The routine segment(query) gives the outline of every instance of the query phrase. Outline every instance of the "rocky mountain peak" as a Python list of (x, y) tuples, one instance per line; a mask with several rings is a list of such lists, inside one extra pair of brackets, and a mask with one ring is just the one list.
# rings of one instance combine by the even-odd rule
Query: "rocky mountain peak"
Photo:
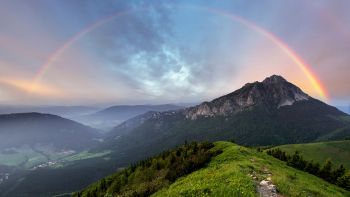
[(285, 80), (282, 76), (274, 75), (268, 77), (262, 82), (247, 83), (241, 88), (231, 93), (218, 98), (210, 102), (204, 102), (196, 106), (176, 111), (171, 114), (167, 114), (167, 112), (157, 113), (145, 119), (154, 118), (160, 118), (166, 116), (180, 114), (184, 115), (187, 118), (195, 119), (199, 116), (207, 116), (205, 117), (220, 115), (227, 115), (240, 112), (245, 110), (249, 110), (262, 103), (268, 107), (274, 107), (279, 108), (286, 105), (291, 105), (295, 102), (304, 101), (309, 99), (309, 96), (301, 90), (301, 89)]
[(295, 102), (303, 101), (304, 100), (308, 100), (309, 96), (301, 90), (301, 89), (285, 80), (282, 76), (274, 75), (268, 77), (262, 82), (247, 83), (241, 88), (227, 95), (217, 98), (210, 102), (205, 102), (197, 106), (183, 110), (187, 118), (196, 119), (198, 115), (212, 116), (217, 115), (226, 115), (249, 109), (253, 107), (262, 102), (265, 103), (269, 101), (273, 101), (275, 107), (279, 108), (286, 105), (291, 105)]
[(279, 83), (283, 82), (287, 82), (282, 76), (276, 75), (272, 75), (271, 77), (267, 77), (262, 83), (266, 84), (266, 85)]

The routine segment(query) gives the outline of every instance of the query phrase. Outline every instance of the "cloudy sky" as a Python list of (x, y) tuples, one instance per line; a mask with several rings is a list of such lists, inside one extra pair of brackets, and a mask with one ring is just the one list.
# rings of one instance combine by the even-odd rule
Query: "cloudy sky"
[[(196, 0), (159, 1), (155, 0), (122, 0), (87, 1), (75, 0), (0, 0), (0, 104), (11, 103), (16, 104), (55, 104), (70, 105), (112, 101), (122, 104), (135, 104), (187, 102), (197, 102), (208, 101), (237, 89), (249, 82), (260, 81), (273, 74), (280, 75), (313, 97), (333, 105), (350, 105), (350, 0), (295, 0), (291, 1), (269, 0)], [(309, 73), (308, 75), (296, 61), (295, 56), (303, 61)], [(310, 78), (310, 74), (316, 79), (326, 97), (316, 87)], [(293, 59), (288, 51), (295, 54)]]

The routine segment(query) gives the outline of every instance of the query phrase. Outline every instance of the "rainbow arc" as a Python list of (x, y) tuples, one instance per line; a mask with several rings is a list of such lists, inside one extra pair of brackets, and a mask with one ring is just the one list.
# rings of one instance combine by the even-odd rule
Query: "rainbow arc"
[(291, 49), (283, 42), (275, 36), (266, 30), (249, 21), (230, 13), (215, 9), (201, 6), (186, 5), (172, 4), (163, 4), (161, 5), (154, 5), (136, 8), (117, 13), (95, 23), (91, 25), (73, 37), (59, 48), (49, 59), (42, 67), (36, 76), (27, 94), (28, 96), (45, 73), (52, 65), (63, 52), (68, 48), (76, 41), (80, 38), (96, 28), (112, 20), (132, 13), (149, 9), (167, 7), (176, 7), (183, 8), (196, 9), (218, 14), (231, 18), (235, 21), (245, 25), (253, 29), (263, 35), (274, 43), (286, 53), (300, 68), (308, 78), (324, 101), (329, 102), (329, 97), (326, 90), (320, 81), (305, 62)]

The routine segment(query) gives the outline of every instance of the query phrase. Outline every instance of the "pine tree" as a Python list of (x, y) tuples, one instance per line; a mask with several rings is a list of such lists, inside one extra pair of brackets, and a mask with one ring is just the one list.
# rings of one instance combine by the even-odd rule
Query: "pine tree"
[(233, 137), (232, 137), (230, 141), (230, 142), (235, 143), (235, 141)]
[(107, 193), (111, 194), (115, 194), (119, 193), (119, 191), (121, 187), (121, 182), (119, 178), (113, 182), (109, 188), (108, 187)]
[(299, 165), (300, 156), (299, 153), (298, 149), (296, 149), (293, 155), (291, 155), (289, 160), (287, 161), (287, 165), (292, 167), (298, 169)]
[(332, 178), (331, 169), (332, 171), (332, 166), (333, 166), (331, 158), (330, 158), (322, 165), (324, 166), (320, 169), (319, 173), (319, 177), (323, 179), (328, 182), (331, 182)]
[(282, 151), (281, 160), (283, 161), (287, 161), (287, 157), (285, 151)]
[(346, 190), (350, 191), (350, 172), (347, 173), (343, 175), (344, 176), (338, 178), (336, 184), (341, 187), (345, 188)]
[(100, 182), (100, 184), (99, 189), (103, 191), (107, 190), (106, 189), (106, 183), (105, 178), (102, 178)]
[(304, 169), (304, 171), (309, 173), (312, 174), (311, 172), (313, 171), (313, 159), (312, 159), (308, 161)]
[(191, 141), (190, 146), (194, 153), (198, 151), (198, 145), (197, 141)]
[(311, 173), (311, 174), (316, 175), (318, 175), (320, 169), (320, 165), (319, 161), (315, 162), (313, 164), (313, 169)]
[(187, 138), (185, 141), (185, 146), (186, 148), (190, 146), (189, 145), (187, 141)]
[(246, 142), (244, 146), (244, 147), (248, 148), (248, 144)]
[(346, 172), (346, 169), (344, 164), (342, 163), (336, 170), (332, 171), (332, 183), (336, 183), (338, 178), (343, 176)]
[(173, 164), (175, 160), (175, 157), (172, 153), (170, 156), (170, 163)]
[(305, 167), (307, 162), (304, 160), (303, 155), (304, 154), (301, 154), (298, 162), (298, 169), (302, 171), (302, 169), (303, 171)]

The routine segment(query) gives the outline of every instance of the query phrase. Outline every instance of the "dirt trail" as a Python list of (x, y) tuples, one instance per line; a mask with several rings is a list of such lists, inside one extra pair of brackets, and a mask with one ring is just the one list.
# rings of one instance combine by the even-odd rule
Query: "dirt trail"
[[(283, 196), (279, 194), (275, 188), (276, 185), (275, 185), (271, 183), (272, 179), (272, 174), (270, 173), (268, 168), (264, 167), (264, 173), (260, 173), (259, 171), (253, 171), (252, 174), (249, 174), (254, 180), (257, 186), (257, 192), (259, 196), (268, 197), (283, 197)], [(260, 177), (267, 177), (269, 178), (265, 178), (261, 181), (257, 180), (258, 175), (260, 175)], [(257, 164), (254, 159), (249, 158), (249, 159), (252, 163)]]
[[(264, 167), (264, 171), (265, 171), (263, 174), (258, 172), (259, 171), (253, 171), (252, 174), (248, 174), (248, 176), (252, 177), (257, 186), (257, 192), (259, 196), (268, 197), (282, 197), (284, 196), (280, 195), (274, 187), (276, 186), (271, 183), (272, 177), (271, 179), (272, 174), (268, 172), (268, 168)], [(269, 177), (261, 181), (257, 180), (257, 176), (255, 175), (260, 175)], [(255, 160), (251, 158), (248, 159), (253, 163), (256, 164)], [(246, 157), (240, 150), (238, 147), (238, 152), (239, 152), (245, 157)]]

